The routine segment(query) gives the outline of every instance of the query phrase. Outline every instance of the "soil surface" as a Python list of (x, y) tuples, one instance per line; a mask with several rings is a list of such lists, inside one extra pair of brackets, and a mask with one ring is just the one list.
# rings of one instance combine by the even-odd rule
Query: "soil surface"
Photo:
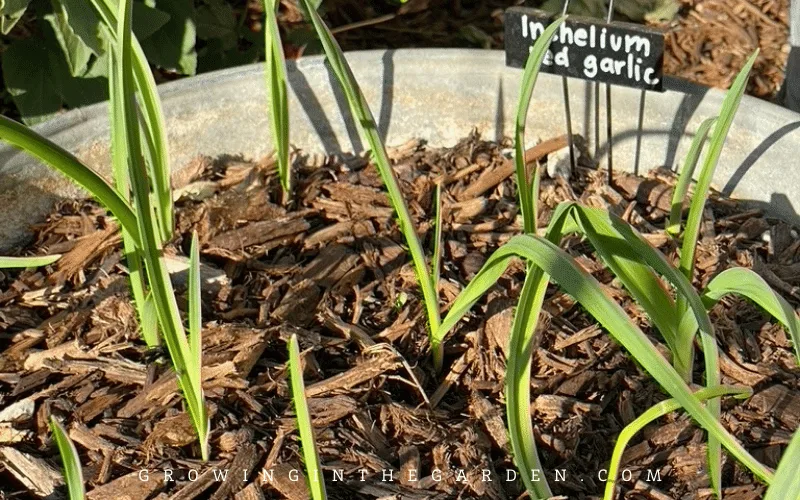
[[(517, 498), (524, 492), (520, 479), (506, 481), (514, 468), (504, 422), (505, 355), (513, 309), (526, 270), (520, 261), (511, 267), (447, 338), (444, 373), (433, 373), (419, 288), (376, 169), (361, 157), (295, 155), (295, 193), (284, 205), (272, 159), (250, 162), (238, 158), (196, 159), (176, 184), (177, 234), (168, 251), (174, 263), (187, 253), (192, 229), (199, 232), (205, 276), (203, 310), (204, 386), (211, 417), (211, 462), (202, 465), (187, 414), (183, 412), (174, 376), (162, 353), (147, 350), (137, 333), (117, 227), (101, 208), (91, 201), (63, 201), (37, 230), (34, 244), (20, 254), (63, 253), (63, 259), (42, 270), (4, 271), (0, 278), (0, 498), (54, 498), (64, 492), (58, 473), (60, 462), (46, 422), (51, 414), (63, 421), (80, 454), (90, 499), (309, 498), (303, 480), (293, 482), (293, 470), (304, 471), (287, 383), (287, 340), (295, 332), (304, 353), (307, 392), (330, 498)], [(551, 285), (540, 320), (540, 343), (533, 356), (532, 417), (546, 471), (564, 470), (564, 480), (550, 483), (557, 494), (572, 498), (598, 497), (615, 438), (624, 426), (666, 395), (568, 295)], [(417, 140), (389, 150), (419, 232), (430, 243), (434, 183), (443, 183), (444, 255), (440, 294), (443, 311), (494, 250), (521, 230), (509, 147), (472, 136), (450, 149), (431, 148)], [(723, 383), (751, 386), (755, 394), (746, 401), (725, 398), (722, 422), (760, 460), (774, 468), (792, 432), (800, 426), (800, 373), (785, 331), (746, 301), (728, 298), (713, 309), (712, 318), (719, 338)], [(697, 286), (729, 266), (752, 267), (795, 306), (800, 304), (800, 241), (795, 228), (714, 196), (707, 211), (698, 250)], [(680, 411), (652, 424), (633, 440), (626, 453), (618, 498), (710, 498), (703, 433)], [(675, 177), (659, 170), (646, 179), (619, 175), (613, 188), (586, 158), (569, 181), (559, 177), (542, 179), (540, 227), (560, 201), (573, 200), (614, 211), (639, 229), (650, 243), (676, 261), (676, 245), (662, 229)], [(572, 237), (562, 246), (616, 298), (664, 353), (663, 340), (586, 244)], [(765, 489), (734, 461), (726, 458), (724, 470), (725, 499), (756, 499)], [(548, 140), (528, 151), (532, 163), (564, 146), (564, 137)], [(185, 290), (177, 273), (179, 305), (185, 309)], [(697, 356), (695, 380), (701, 380), (702, 360)]]

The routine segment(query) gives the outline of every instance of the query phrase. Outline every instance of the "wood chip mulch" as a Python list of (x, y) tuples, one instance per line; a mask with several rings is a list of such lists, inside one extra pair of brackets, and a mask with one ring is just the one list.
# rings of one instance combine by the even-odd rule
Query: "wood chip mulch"
[(682, 13), (677, 21), (671, 25), (667, 34), (664, 73), (684, 78), (704, 85), (725, 89), (729, 88), (740, 69), (755, 49), (760, 48), (761, 52), (753, 69), (747, 90), (749, 94), (768, 99), (774, 97), (782, 84), (789, 49), (788, 38), (789, 0), (681, 0)]
[[(295, 154), (296, 188), (289, 204), (283, 204), (273, 160), (197, 159), (176, 183), (177, 235), (168, 250), (181, 308), (185, 308), (185, 256), (192, 229), (200, 233), (204, 278), (203, 382), (211, 416), (211, 462), (202, 465), (188, 418), (164, 354), (147, 350), (139, 337), (115, 223), (92, 201), (60, 202), (46, 222), (35, 227), (35, 241), (27, 251), (65, 253), (61, 262), (40, 270), (4, 271), (0, 277), (0, 498), (54, 498), (64, 494), (57, 451), (47, 427), (50, 414), (62, 420), (79, 451), (90, 499), (308, 499), (287, 381), (287, 340), (294, 332), (300, 339), (310, 406), (330, 498), (517, 498), (523, 491), (521, 480), (507, 480), (514, 468), (504, 421), (505, 357), (513, 309), (525, 272), (523, 263), (513, 265), (448, 338), (443, 374), (433, 374), (418, 286), (377, 173), (362, 156), (311, 157)], [(531, 408), (540, 452), (556, 493), (572, 499), (600, 496), (612, 445), (620, 429), (666, 395), (570, 297), (551, 285), (540, 321), (540, 343), (534, 353)], [(424, 242), (431, 236), (431, 199), (436, 182), (444, 184), (444, 263), (440, 289), (442, 304), (449, 304), (495, 248), (521, 230), (508, 143), (496, 144), (472, 135), (450, 149), (431, 148), (416, 140), (390, 150), (396, 171)], [(728, 297), (712, 313), (721, 348), (723, 383), (750, 385), (756, 394), (747, 401), (724, 400), (723, 423), (762, 461), (773, 468), (800, 419), (800, 374), (786, 333), (748, 302)], [(796, 228), (717, 197), (709, 204), (698, 250), (698, 287), (726, 267), (743, 266), (755, 268), (796, 307), (800, 302), (800, 244)], [(634, 439), (623, 460), (627, 473), (619, 488), (626, 498), (709, 498), (703, 432), (678, 412), (655, 423)], [(586, 157), (571, 179), (543, 179), (541, 225), (558, 202), (571, 199), (613, 211), (632, 223), (674, 262), (677, 247), (663, 232), (664, 201), (676, 180), (669, 171), (657, 171), (647, 179), (621, 176), (613, 189)], [(571, 237), (563, 245), (614, 296), (664, 352), (661, 338), (587, 245)], [(726, 498), (758, 498), (764, 489), (733, 460), (725, 459)], [(564, 145), (562, 137), (528, 151), (534, 162)], [(565, 480), (554, 482), (553, 470), (564, 470)]]

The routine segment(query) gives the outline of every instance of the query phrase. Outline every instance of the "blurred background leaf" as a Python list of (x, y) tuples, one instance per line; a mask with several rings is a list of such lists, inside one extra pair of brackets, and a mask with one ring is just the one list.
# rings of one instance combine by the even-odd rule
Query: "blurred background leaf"
[[(70, 71), (73, 76), (80, 76), (84, 74), (88, 68), (88, 63), (94, 52), (83, 40), (81, 36), (78, 36), (69, 21), (64, 5), (54, 0), (53, 5), (54, 11), (45, 15), (44, 19), (49, 22), (52, 28), (69, 66)], [(75, 15), (73, 19), (77, 19), (80, 17)]]
[(94, 71), (96, 64), (84, 69), (82, 77), (75, 77), (54, 32), (47, 22), (42, 27), (41, 37), (15, 41), (6, 48), (2, 60), (2, 68), (7, 90), (17, 106), (26, 124), (34, 124), (48, 119), (65, 105), (71, 107), (78, 107), (107, 99), (107, 83), (104, 71)]
[(160, 0), (151, 5), (166, 13), (171, 17), (161, 28), (145, 39), (140, 41), (148, 60), (157, 66), (186, 75), (195, 75), (197, 65), (197, 54), (195, 50), (196, 36), (196, 28), (194, 18), (194, 0)]
[(7, 35), (14, 26), (21, 18), (31, 0), (0, 0), (0, 33)]
[(197, 8), (195, 17), (196, 21), (197, 37), (208, 40), (213, 39), (218, 39), (223, 50), (230, 50), (236, 46), (239, 38), (237, 22), (231, 5), (221, 0), (210, 0), (206, 4), (202, 5)]
[(141, 41), (146, 39), (159, 30), (169, 21), (171, 17), (168, 13), (151, 6), (137, 2), (133, 4), (133, 24), (132, 28), (135, 35)]

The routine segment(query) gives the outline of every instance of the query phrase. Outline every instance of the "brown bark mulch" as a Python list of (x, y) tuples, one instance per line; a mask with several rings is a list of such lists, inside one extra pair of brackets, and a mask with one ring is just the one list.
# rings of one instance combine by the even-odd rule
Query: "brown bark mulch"
[[(138, 336), (117, 228), (102, 209), (90, 201), (63, 201), (36, 231), (35, 241), (25, 252), (60, 252), (63, 260), (43, 270), (5, 271), (0, 275), (0, 498), (55, 498), (62, 494), (58, 455), (47, 425), (50, 414), (62, 419), (78, 449), (91, 499), (308, 498), (287, 382), (287, 339), (297, 333), (304, 354), (307, 391), (330, 498), (516, 498), (524, 492), (520, 479), (506, 481), (514, 468), (504, 421), (505, 357), (513, 308), (524, 277), (524, 264), (514, 264), (447, 339), (444, 374), (433, 374), (423, 312), (413, 270), (375, 168), (357, 156), (308, 156), (296, 155), (296, 192), (284, 206), (273, 161), (198, 158), (175, 184), (178, 191), (176, 236), (170, 247), (181, 308), (185, 308), (181, 263), (193, 229), (199, 232), (204, 270), (203, 380), (211, 418), (211, 462), (203, 464), (172, 373), (163, 353), (148, 351)], [(571, 498), (590, 498), (602, 494), (604, 473), (619, 430), (666, 395), (570, 297), (551, 285), (540, 321), (540, 344), (534, 352), (531, 407), (539, 450), (555, 493)], [(508, 143), (496, 144), (472, 135), (452, 148), (433, 148), (415, 140), (389, 151), (419, 231), (427, 242), (431, 234), (431, 198), (436, 181), (444, 184), (444, 256), (440, 302), (448, 305), (494, 249), (521, 230)], [(800, 425), (799, 373), (786, 332), (747, 302), (730, 297), (711, 313), (719, 340), (723, 383), (749, 385), (756, 394), (747, 401), (725, 399), (722, 422), (763, 462), (774, 467), (793, 431)], [(698, 286), (726, 267), (754, 267), (796, 307), (800, 302), (800, 245), (796, 228), (715, 196), (707, 212), (698, 251)], [(709, 498), (703, 433), (681, 412), (657, 421), (633, 440), (623, 460), (627, 473), (620, 485), (625, 498)], [(622, 176), (613, 189), (587, 159), (571, 179), (543, 179), (541, 225), (559, 201), (574, 200), (613, 211), (632, 223), (674, 262), (677, 248), (662, 230), (665, 204), (675, 177), (661, 170), (646, 179)], [(662, 339), (585, 243), (571, 237), (563, 245), (615, 297), (659, 347)], [(725, 459), (726, 498), (756, 499), (765, 489), (733, 460)], [(530, 153), (530, 161), (553, 152), (564, 141), (554, 140)]]

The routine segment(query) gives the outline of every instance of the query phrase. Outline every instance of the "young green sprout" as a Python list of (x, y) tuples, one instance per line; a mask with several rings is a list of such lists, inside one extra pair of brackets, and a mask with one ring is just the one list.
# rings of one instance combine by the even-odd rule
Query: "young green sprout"
[[(172, 237), (173, 217), (173, 205), (169, 173), (169, 158), (162, 110), (154, 79), (143, 51), (133, 34), (131, 39), (134, 85), (139, 98), (144, 137), (144, 153), (151, 183), (155, 222), (160, 229), (161, 241), (167, 241)], [(123, 228), (122, 232), (124, 248), (129, 271), (129, 278), (134, 301), (139, 317), (142, 336), (150, 348), (160, 345), (153, 297), (148, 292), (143, 257), (130, 234)], [(123, 149), (120, 142), (125, 140), (119, 127), (112, 127), (112, 162), (115, 187), (130, 202), (130, 180), (126, 160), (120, 153)], [(116, 3), (109, 0), (90, 0), (102, 23), (103, 32), (108, 39), (118, 44)], [(117, 115), (121, 107), (121, 84), (118, 80), (119, 74), (115, 69), (120, 63), (114, 51), (109, 51), (109, 76), (110, 118), (112, 124), (118, 121)]]
[[(719, 115), (714, 123), (707, 152), (702, 164), (690, 206), (683, 236), (683, 241), (680, 253), (680, 269), (689, 280), (693, 280), (695, 261), (695, 251), (699, 236), (701, 222), (712, 179), (729, 131), (745, 91), (750, 72), (759, 54), (759, 49), (755, 50), (742, 69), (724, 98)], [(694, 356), (694, 338), (696, 331), (686, 319), (689, 315), (685, 297), (678, 296), (677, 305), (677, 318), (681, 319), (676, 331), (675, 344), (672, 348), (675, 366), (686, 381), (691, 381)], [(720, 374), (718, 366), (716, 343), (712, 335), (701, 333), (706, 367), (706, 386), (710, 388), (720, 384)], [(713, 436), (709, 436), (708, 448), (709, 460), (709, 472), (713, 489), (719, 497), (721, 493), (721, 450), (720, 445)], [(720, 411), (719, 399), (708, 401), (709, 410), (718, 418)], [(691, 177), (694, 169), (686, 168), (680, 175)]]
[(283, 190), (288, 195), (291, 191), (291, 176), (289, 160), (289, 122), (286, 77), (285, 57), (280, 36), (276, 13), (279, 3), (275, 0), (264, 0), (265, 22), (265, 72), (268, 92), (270, 100), (271, 127), (273, 143), (276, 151), (279, 176)]
[[(609, 212), (568, 202), (560, 205), (554, 212), (544, 240), (532, 234), (516, 237), (493, 254), (482, 269), (457, 298), (441, 325), (439, 333), (443, 336), (499, 277), (512, 254), (524, 257), (529, 265), (512, 326), (507, 379), (507, 400), (509, 429), (516, 462), (522, 471), (539, 468), (530, 425), (529, 396), (530, 358), (535, 327), (549, 277), (560, 284), (631, 353), (632, 357), (708, 432), (709, 468), (713, 490), (721, 492), (721, 451), (722, 445), (758, 478), (769, 483), (773, 473), (752, 457), (719, 423), (719, 401), (713, 399), (704, 406), (688, 387), (690, 358), (684, 356), (699, 330), (703, 348), (707, 391), (718, 395), (720, 372), (717, 347), (708, 311), (724, 295), (732, 293), (748, 298), (763, 308), (786, 327), (795, 343), (800, 339), (800, 319), (789, 304), (752, 271), (738, 268), (727, 270), (713, 279), (701, 296), (693, 287), (684, 269), (674, 268), (662, 254), (649, 245), (631, 226)], [(670, 366), (654, 346), (597, 284), (594, 278), (580, 270), (570, 257), (555, 247), (567, 234), (578, 233), (589, 242), (608, 267), (647, 314), (672, 351), (675, 366)], [(712, 140), (713, 145), (705, 161), (701, 179), (710, 183), (709, 165), (715, 164), (753, 62), (751, 57), (726, 98)], [(551, 494), (545, 480), (535, 484), (526, 484), (532, 497), (545, 499)], [(532, 183), (525, 178), (519, 192), (527, 192)], [(677, 295), (677, 302), (661, 279), (666, 279)], [(690, 225), (700, 224), (690, 214)], [(536, 207), (530, 198), (524, 207)], [(707, 183), (697, 189), (707, 193)], [(690, 153), (688, 165), (695, 160)]]
[(64, 472), (64, 477), (70, 500), (83, 500), (85, 496), (84, 481), (80, 462), (77, 450), (60, 423), (52, 416), (50, 418), (50, 427), (57, 445), (63, 466)]
[(433, 249), (431, 278), (433, 287), (438, 297), (439, 283), (441, 275), (442, 245), (443, 220), (442, 205), (442, 187), (440, 183), (437, 183), (434, 193), (433, 203), (435, 212), (434, 221)]
[(314, 432), (305, 395), (305, 388), (303, 380), (303, 372), (297, 336), (292, 334), (289, 345), (289, 367), (292, 397), (294, 404), (298, 428), (304, 460), (308, 476), (308, 486), (314, 500), (323, 500), (327, 498), (325, 486), (315, 440)]
[[(509, 435), (516, 465), (520, 471), (542, 470), (529, 412), (530, 402), (530, 373), (535, 329), (547, 284), (544, 276), (537, 268), (526, 277), (513, 321), (507, 365), (506, 396)], [(514, 156), (518, 196), (523, 219), (523, 233), (536, 235), (538, 212), (538, 195), (541, 170), (535, 165), (530, 179), (525, 162), (525, 126), (532, 96), (541, 66), (551, 41), (557, 30), (566, 18), (561, 17), (546, 28), (533, 45), (523, 73), (515, 125)], [(523, 481), (530, 494), (537, 499), (553, 496), (547, 481), (532, 481), (531, 474), (522, 474)], [(439, 333), (443, 337), (446, 331), (443, 327)]]
[(423, 248), (379, 133), (377, 125), (367, 103), (339, 46), (328, 28), (317, 13), (310, 0), (301, 0), (301, 4), (306, 16), (311, 22), (321, 42), (329, 64), (343, 91), (358, 128), (370, 147), (372, 161), (376, 166), (387, 191), (401, 231), (409, 248), (418, 282), (422, 291), (428, 321), (429, 333), (435, 366), (437, 371), (441, 369), (443, 361), (441, 338), (437, 333), (440, 322), (438, 295), (425, 256)]
[[(137, 81), (146, 79), (137, 77), (141, 53), (133, 39), (131, 30), (132, 0), (121, 0), (115, 16), (108, 1), (102, 2), (94, 5), (103, 7), (102, 16), (108, 23), (116, 22), (112, 49), (114, 90), (112, 94), (112, 146), (119, 187), (128, 182), (133, 196), (112, 187), (96, 172), (82, 163), (72, 154), (24, 126), (0, 115), (0, 139), (27, 152), (67, 176), (94, 196), (116, 217), (127, 240), (126, 251), (138, 255), (142, 266), (141, 275), (147, 279), (148, 291), (142, 286), (139, 298), (147, 294), (138, 305), (143, 322), (150, 317), (155, 317), (162, 332), (192, 421), (199, 438), (202, 459), (207, 461), (209, 424), (201, 382), (201, 355), (199, 330), (192, 334), (192, 345), (188, 342), (163, 254), (163, 244), (166, 227), (157, 216), (159, 210), (154, 205), (164, 204), (164, 199), (152, 194), (158, 190), (160, 173), (148, 167), (147, 158), (152, 162), (153, 141), (145, 112), (141, 117), (144, 123), (145, 145), (140, 143), (140, 115), (136, 105)], [(199, 301), (195, 301), (190, 316), (195, 318), (191, 323), (198, 326)], [(196, 259), (189, 274), (200, 276)], [(139, 87), (139, 97), (149, 90)], [(197, 247), (195, 239), (193, 253)], [(134, 285), (134, 296), (138, 288)]]
[[(712, 179), (729, 131), (745, 90), (750, 72), (759, 53), (758, 48), (750, 57), (738, 75), (724, 99), (710, 138), (708, 150), (701, 166), (697, 183), (694, 190), (684, 231), (680, 255), (680, 269), (689, 280), (693, 279), (695, 260), (695, 250), (697, 245), (704, 208), (707, 200)], [(691, 378), (693, 354), (693, 332), (679, 332), (678, 344), (674, 353), (676, 357), (676, 366), (687, 381)], [(686, 311), (685, 301), (678, 299), (678, 313), (682, 316)], [(680, 175), (691, 177), (694, 169), (686, 168)]]
[(705, 120), (698, 129), (693, 140), (674, 190), (673, 197), (671, 203), (671, 210), (669, 219), (666, 230), (672, 237), (677, 237), (680, 232), (684, 201), (687, 197), (689, 188), (704, 144), (711, 129), (717, 120), (716, 116)]
[(534, 165), (532, 179), (528, 176), (525, 159), (525, 130), (528, 112), (532, 96), (542, 63), (549, 48), (551, 40), (562, 23), (567, 19), (565, 15), (549, 25), (537, 39), (531, 50), (523, 72), (522, 81), (515, 123), (514, 150), (514, 157), (516, 178), (520, 208), (523, 218), (523, 233), (528, 234), (535, 234), (538, 215), (538, 198), (540, 175), (540, 169)]
[(7, 268), (22, 268), (39, 267), (49, 265), (57, 261), (62, 256), (59, 254), (52, 254), (54, 255), (23, 257), (14, 257), (0, 256), (0, 269)]
[[(617, 438), (609, 465), (607, 479), (604, 494), (604, 500), (613, 500), (617, 478), (623, 454), (627, 445), (635, 434), (659, 418), (680, 409), (682, 407), (674, 398), (658, 403), (643, 413), (621, 431)], [(700, 401), (705, 401), (709, 399), (730, 395), (741, 399), (745, 399), (753, 394), (752, 389), (747, 387), (736, 387), (718, 386), (712, 389), (707, 388), (696, 391), (693, 395)]]
[[(155, 215), (163, 242), (172, 238), (174, 221), (173, 217), (174, 209), (171, 189), (169, 155), (162, 109), (155, 81), (143, 50), (135, 36), (132, 35), (131, 48), (133, 52), (131, 60), (135, 87), (141, 106), (141, 119), (143, 123), (144, 140), (144, 152), (149, 176), (153, 186), (152, 195)], [(118, 43), (117, 36), (117, 0), (89, 0), (102, 22), (102, 33), (115, 44)], [(111, 81), (114, 72), (113, 66), (109, 72), (111, 93), (120, 85)], [(124, 179), (118, 179), (115, 170), (115, 182), (124, 182)]]
[[(677, 400), (698, 423), (723, 444), (730, 453), (762, 480), (769, 483), (773, 474), (750, 455), (734, 437), (723, 427), (719, 421), (695, 396), (680, 376), (618, 304), (605, 293), (596, 279), (587, 273), (567, 254), (556, 246), (555, 242), (560, 241), (565, 234), (562, 229), (575, 223), (564, 219), (568, 211), (562, 210), (561, 216), (552, 224), (545, 238), (532, 235), (520, 235), (513, 238), (490, 256), (484, 266), (456, 299), (442, 324), (443, 329), (450, 329), (490, 287), (494, 285), (514, 257), (523, 257), (530, 265), (528, 276), (540, 271), (559, 284), (626, 349), (639, 364), (658, 381), (664, 390)], [(529, 417), (529, 404), (523, 409), (509, 408), (509, 419), (521, 420)], [(522, 307), (522, 301), (534, 300), (536, 294), (526, 295), (524, 288), (518, 308)], [(508, 379), (519, 379), (523, 375), (509, 368)], [(597, 217), (608, 217), (607, 212), (601, 210), (581, 208), (594, 211)], [(629, 248), (620, 234), (621, 241), (617, 245), (620, 249)], [(608, 231), (610, 226), (598, 222), (599, 226)], [(547, 496), (531, 492), (537, 498), (547, 498)], [(525, 416), (516, 416), (514, 412), (521, 413)]]
[[(161, 235), (153, 215), (150, 194), (150, 181), (141, 151), (139, 123), (135, 100), (135, 92), (132, 68), (132, 0), (121, 0), (117, 16), (117, 44), (115, 48), (115, 57), (119, 64), (114, 68), (121, 98), (114, 103), (118, 107), (113, 111), (114, 121), (111, 126), (119, 131), (124, 139), (114, 143), (122, 149), (117, 153), (126, 159), (133, 190), (134, 205), (141, 238), (141, 248), (145, 270), (151, 289), (155, 312), (162, 332), (186, 402), (190, 418), (200, 441), (201, 456), (204, 462), (208, 459), (208, 444), (209, 422), (206, 411), (201, 379), (201, 354), (198, 340), (190, 346), (185, 332), (164, 258)], [(190, 275), (199, 275), (198, 262), (190, 267)], [(193, 254), (197, 248), (196, 237), (193, 241)], [(190, 310), (190, 317), (199, 313)], [(199, 332), (196, 332), (195, 339), (199, 338)]]
[[(717, 417), (698, 401), (682, 378), (620, 307), (604, 292), (595, 278), (583, 271), (571, 257), (556, 246), (567, 234), (577, 232), (587, 237), (615, 274), (628, 277), (641, 275), (641, 262), (645, 262), (667, 278), (678, 292), (687, 296), (690, 307), (700, 324), (701, 331), (712, 331), (703, 303), (684, 276), (627, 224), (603, 210), (584, 207), (574, 203), (566, 203), (559, 206), (553, 215), (545, 239), (531, 234), (516, 236), (494, 253), (454, 302), (442, 323), (442, 329), (446, 331), (453, 327), (499, 278), (513, 256), (523, 257), (529, 264), (528, 274), (520, 296), (511, 336), (520, 335), (517, 330), (524, 322), (519, 319), (519, 311), (538, 311), (548, 282), (545, 278), (536, 283), (537, 287), (529, 286), (532, 279), (544, 274), (560, 285), (625, 348), (640, 365), (705, 429), (758, 477), (768, 483), (772, 473), (752, 457), (720, 423)], [(513, 344), (509, 353), (507, 383), (510, 388), (529, 385), (529, 374), (519, 357), (524, 351)], [(530, 420), (530, 401), (517, 401), (517, 406), (508, 405), (509, 432), (522, 432), (522, 423)], [(534, 498), (547, 498), (547, 494), (529, 490)], [(665, 293), (661, 288), (653, 286), (649, 290), (655, 295)], [(516, 452), (514, 461), (526, 460)], [(507, 398), (515, 397), (509, 388)]]
[[(148, 294), (146, 280), (143, 255), (127, 230), (122, 228), (122, 238), (129, 274), (129, 281), (134, 304), (137, 310), (142, 337), (150, 348), (157, 347), (160, 343), (152, 295)], [(112, 124), (111, 131), (111, 151), (113, 175), (116, 187), (129, 203), (131, 190), (128, 164), (123, 152), (125, 148), (125, 137), (121, 123), (122, 119), (120, 114), (124, 104), (119, 77), (119, 73), (116, 69), (120, 63), (117, 55), (112, 50), (109, 54), (109, 73), (110, 119)]]

